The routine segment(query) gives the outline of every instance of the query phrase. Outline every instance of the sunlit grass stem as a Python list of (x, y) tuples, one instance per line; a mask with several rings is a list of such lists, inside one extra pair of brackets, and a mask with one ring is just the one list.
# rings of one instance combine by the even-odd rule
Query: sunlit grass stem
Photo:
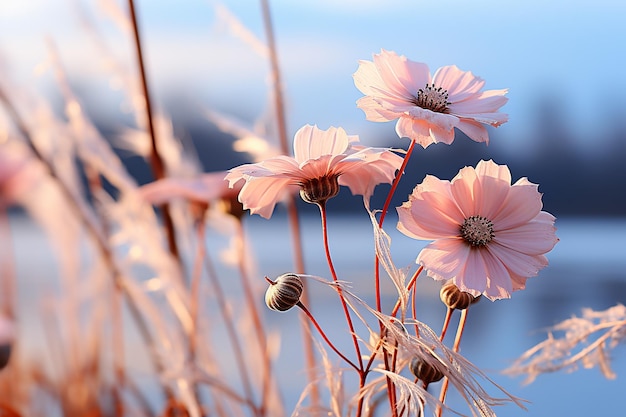
[[(116, 264), (112, 253), (100, 230), (93, 222), (90, 216), (83, 212), (81, 205), (76, 201), (73, 194), (65, 183), (58, 175), (53, 165), (45, 158), (34, 144), (29, 130), (10, 100), (0, 87), (0, 100), (4, 105), (9, 116), (24, 139), (31, 152), (42, 164), (47, 172), (57, 185), (60, 192), (77, 219), (85, 229), (111, 274), (114, 284), (120, 288), (125, 294), (131, 316), (151, 355), (152, 363), (159, 374), (163, 373), (163, 365), (156, 351), (156, 345), (148, 325), (131, 293), (124, 284), (122, 272)], [(164, 395), (168, 399), (174, 396), (173, 392), (167, 384), (161, 383)]]
[[(204, 223), (198, 222), (196, 227), (197, 241), (197, 255), (196, 260), (204, 260), (204, 267), (207, 273), (208, 278), (214, 292), (215, 298), (226, 332), (228, 338), (234, 354), (237, 371), (243, 387), (244, 396), (247, 400), (246, 403), (250, 405), (255, 416), (263, 415), (254, 400), (254, 392), (252, 387), (251, 378), (247, 369), (244, 350), (235, 328), (236, 320), (226, 302), (227, 298), (208, 255), (205, 242), (205, 227)], [(199, 275), (193, 278), (199, 280)]]
[[(141, 41), (135, 7), (133, 0), (128, 0), (128, 4), (132, 29), (133, 29), (134, 43), (142, 90), (144, 96), (147, 127), (151, 145), (150, 164), (153, 175), (157, 181), (166, 177), (166, 171), (164, 162), (158, 148), (158, 144), (154, 125), (150, 91), (148, 84)], [(168, 204), (166, 202), (160, 207), (165, 227), (169, 250), (180, 266), (180, 257), (176, 237), (175, 227)]]
[[(249, 258), (245, 252), (245, 244), (243, 244), (241, 252), (238, 258), (238, 265), (242, 286), (247, 307), (251, 317), (255, 333), (258, 343), (263, 363), (262, 364), (263, 372), (261, 401), (260, 410), (264, 412), (270, 399), (269, 394), (273, 377), (273, 373), (270, 353), (265, 328), (262, 321), (258, 307), (259, 304), (253, 290), (249, 274), (246, 267), (246, 260)], [(245, 242), (245, 234), (240, 218), (236, 222), (237, 228), (237, 232), (241, 242)]]

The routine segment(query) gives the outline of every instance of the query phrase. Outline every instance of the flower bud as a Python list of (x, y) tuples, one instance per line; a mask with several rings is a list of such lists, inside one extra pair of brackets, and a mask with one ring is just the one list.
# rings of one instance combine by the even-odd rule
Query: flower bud
[[(441, 371), (431, 364), (425, 361), (421, 358), (416, 357), (411, 360), (409, 367), (410, 370), (416, 378), (427, 384), (438, 381), (442, 379), (444, 375)], [(434, 357), (433, 360), (437, 360)]]
[(469, 307), (469, 305), (477, 301), (480, 297), (475, 297), (471, 294), (467, 292), (462, 291), (449, 279), (442, 287), (440, 291), (440, 298), (443, 303), (450, 308), (453, 309), (463, 310)]
[(329, 175), (307, 180), (301, 184), (300, 196), (306, 202), (314, 204), (322, 203), (335, 196), (339, 193), (340, 187), (338, 181), (338, 175)]
[(303, 283), (301, 279), (298, 275), (291, 273), (287, 273), (282, 275), (281, 275), (274, 281), (273, 281), (266, 277), (266, 279), (270, 285), (266, 291), (265, 298), (266, 305), (272, 310), (283, 311), (287, 311), (298, 303), (303, 290)]

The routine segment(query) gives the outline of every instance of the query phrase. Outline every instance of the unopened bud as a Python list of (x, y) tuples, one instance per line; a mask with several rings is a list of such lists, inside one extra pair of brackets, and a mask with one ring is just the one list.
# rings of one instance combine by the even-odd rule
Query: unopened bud
[(443, 303), (450, 308), (453, 309), (463, 310), (469, 307), (469, 305), (477, 301), (479, 297), (475, 297), (471, 294), (467, 292), (462, 291), (451, 281), (447, 281), (442, 287), (440, 291), (440, 298)]
[[(441, 371), (431, 364), (425, 361), (421, 358), (416, 357), (411, 360), (409, 367), (410, 370), (416, 378), (427, 384), (438, 381), (442, 379), (444, 375)], [(432, 360), (436, 360), (434, 356)]]
[(303, 290), (303, 283), (301, 279), (298, 275), (291, 273), (288, 273), (281, 275), (273, 281), (266, 277), (266, 279), (270, 284), (267, 290), (266, 289), (265, 300), (266, 304), (270, 309), (280, 311), (286, 311), (290, 309), (298, 303)]

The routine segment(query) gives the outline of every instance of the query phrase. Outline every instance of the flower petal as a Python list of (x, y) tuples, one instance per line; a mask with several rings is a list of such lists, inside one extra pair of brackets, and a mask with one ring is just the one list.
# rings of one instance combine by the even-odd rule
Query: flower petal
[(506, 201), (503, 203), (499, 212), (495, 214), (492, 220), (494, 224), (494, 231), (498, 232), (504, 230), (516, 227), (529, 221), (536, 217), (542, 208), (541, 195), (538, 191), (538, 186), (534, 184), (529, 185), (515, 185), (510, 188)]
[(488, 299), (493, 300), (505, 298), (510, 298), (511, 294), (513, 291), (513, 284), (507, 266), (498, 258), (492, 255), (491, 251), (485, 250), (481, 250), (479, 251), (484, 263), (486, 271), (486, 277), (487, 285), (483, 293)]
[(547, 259), (542, 255), (528, 255), (500, 245), (492, 241), (487, 247), (488, 251), (510, 270), (518, 275), (528, 277), (537, 275), (538, 271), (548, 265)]
[(399, 218), (397, 229), (408, 236), (419, 239), (458, 238), (460, 226), (465, 218), (451, 195), (449, 182), (440, 180), (432, 176), (427, 176), (422, 183), (415, 188), (408, 202), (403, 203), (397, 210)]
[(470, 247), (459, 239), (439, 239), (429, 244), (421, 250), (417, 258), (416, 262), (424, 267), (427, 271), (428, 275), (437, 280), (445, 280), (452, 279), (463, 273), (467, 259), (470, 255)]
[(483, 142), (489, 144), (489, 139), (487, 130), (481, 123), (468, 119), (461, 118), (456, 126), (459, 130), (463, 132), (467, 137), (476, 142), (482, 143)]
[(348, 147), (350, 142), (344, 129), (341, 128), (331, 127), (327, 130), (323, 130), (311, 125), (305, 125), (297, 131), (294, 137), (294, 156), (296, 161), (300, 163), (326, 155), (337, 155), (345, 152)]
[[(541, 255), (550, 252), (559, 240), (556, 236), (556, 229), (553, 222), (537, 221), (534, 220), (510, 229), (499, 231), (493, 241), (507, 248), (529, 255)], [(549, 213), (541, 212), (553, 218)]]
[(447, 90), (450, 102), (455, 103), (455, 102), (464, 100), (476, 94), (484, 86), (485, 82), (479, 77), (474, 76), (471, 72), (461, 70), (455, 65), (440, 67), (433, 76), (433, 84), (438, 87), (442, 87)]
[(357, 164), (353, 164), (347, 160), (342, 161), (338, 163), (336, 169), (342, 173), (339, 178), (339, 184), (348, 186), (353, 195), (363, 195), (364, 199), (369, 200), (376, 185), (383, 183), (392, 183), (395, 178), (396, 172), (402, 165), (403, 158), (386, 149), (366, 148), (359, 146), (354, 147), (360, 151), (350, 156), (353, 158), (358, 158), (361, 162)]
[(249, 179), (243, 186), (239, 194), (238, 200), (242, 203), (245, 209), (250, 209), (251, 214), (258, 214), (266, 219), (270, 218), (276, 204), (287, 194), (298, 189), (293, 185), (293, 180), (289, 178), (265, 177), (259, 177), (257, 178)]

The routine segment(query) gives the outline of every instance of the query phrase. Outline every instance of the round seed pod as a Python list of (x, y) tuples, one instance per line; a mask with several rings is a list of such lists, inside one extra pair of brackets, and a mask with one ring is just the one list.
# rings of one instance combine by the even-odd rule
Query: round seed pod
[(291, 273), (287, 273), (282, 275), (281, 275), (273, 281), (266, 277), (266, 279), (270, 284), (265, 294), (265, 300), (266, 304), (270, 309), (278, 311), (286, 311), (290, 309), (298, 303), (303, 290), (303, 283), (301, 279), (298, 275)]
[(476, 301), (478, 298), (467, 292), (462, 291), (451, 281), (447, 281), (442, 287), (440, 291), (440, 298), (443, 303), (447, 306), (452, 309), (456, 309), (461, 310), (468, 308), (470, 304)]
[(412, 359), (409, 365), (410, 370), (416, 378), (427, 384), (439, 381), (444, 377), (443, 373), (431, 364), (427, 362), (420, 358), (417, 357)]

